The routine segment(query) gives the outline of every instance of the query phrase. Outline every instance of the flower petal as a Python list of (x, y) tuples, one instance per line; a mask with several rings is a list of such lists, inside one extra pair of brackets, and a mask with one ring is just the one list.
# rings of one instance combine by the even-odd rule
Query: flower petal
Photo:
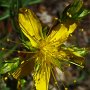
[[(70, 27), (66, 27), (64, 24), (60, 24), (55, 27), (52, 31), (50, 35), (48, 37), (49, 42), (52, 42), (54, 45), (55, 43), (60, 45), (61, 44), (66, 41), (69, 35), (76, 29), (77, 25), (78, 24), (74, 23), (70, 25), (68, 26)], [(57, 43), (58, 42), (60, 43)]]
[(20, 78), (20, 77), (29, 75), (33, 70), (34, 68), (34, 61), (32, 60), (28, 60), (30, 61), (22, 61), (20, 66), (19, 69), (18, 67), (16, 71), (12, 73), (12, 76), (16, 79)]
[(41, 69), (37, 72), (35, 72), (34, 77), (35, 84), (36, 88), (36, 90), (48, 90), (48, 86), (50, 77), (50, 67), (46, 66), (45, 69), (43, 66), (42, 69)]
[(38, 19), (34, 13), (34, 12), (29, 9), (21, 8), (20, 11), (18, 18), (19, 20), (19, 24), (21, 28), (21, 29), (24, 34), (31, 42), (32, 46), (37, 47), (37, 43), (42, 37), (42, 27), (39, 20)]

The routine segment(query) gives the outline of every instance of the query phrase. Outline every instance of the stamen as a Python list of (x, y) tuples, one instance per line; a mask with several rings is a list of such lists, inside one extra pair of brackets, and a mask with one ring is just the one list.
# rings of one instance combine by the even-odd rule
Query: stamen
[(52, 75), (55, 82), (55, 86), (56, 84), (59, 89), (58, 83), (55, 76), (53, 71), (52, 70), (53, 66), (51, 69), (51, 71)]
[(4, 77), (5, 82), (8, 78), (9, 77)]
[(20, 51), (16, 51), (19, 53), (20, 53)]
[(76, 63), (69, 60), (63, 59), (66, 61), (70, 63), (80, 67), (83, 68), (84, 68), (84, 66)]
[(66, 90), (68, 90), (67, 86), (65, 89)]
[(6, 50), (4, 49), (6, 48), (2, 48), (2, 51)]
[(72, 64), (67, 65), (70, 67), (71, 65)]
[(9, 40), (11, 39), (7, 38), (7, 42), (11, 41)]
[[(12, 49), (13, 52), (22, 53), (36, 53), (38, 52), (33, 52), (25, 51), (13, 50)], [(2, 51), (8, 51), (6, 50), (11, 51), (9, 49), (1, 48)]]
[(23, 46), (23, 43), (16, 42), (11, 40), (8, 38), (7, 37), (7, 42), (10, 42), (18, 44), (22, 44)]
[(81, 29), (82, 33), (84, 30), (85, 29)]
[(75, 83), (78, 81), (76, 80), (72, 81)]
[(54, 27), (56, 23), (56, 20), (60, 20), (56, 17), (55, 16), (54, 21), (47, 34), (48, 37), (51, 31), (52, 32), (53, 25)]
[(71, 19), (72, 15), (68, 12), (67, 11), (67, 17), (68, 15)]

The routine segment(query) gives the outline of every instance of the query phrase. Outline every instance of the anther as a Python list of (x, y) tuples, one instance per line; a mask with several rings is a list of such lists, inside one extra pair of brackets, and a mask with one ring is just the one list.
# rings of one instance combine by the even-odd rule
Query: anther
[(75, 80), (72, 82), (76, 83), (78, 81)]
[(58, 18), (56, 17), (53, 19), (58, 20)]
[(5, 82), (8, 78), (6, 77), (4, 77)]
[(20, 51), (16, 51), (19, 53), (20, 53)]
[(22, 64), (26, 61), (22, 61), (21, 64)]
[(69, 35), (72, 37), (72, 34)]
[(2, 51), (6, 49), (4, 48), (2, 48)]
[(68, 88), (65, 88), (65, 90), (68, 90)]
[(84, 66), (81, 67), (84, 68)]
[(7, 42), (11, 41), (9, 40), (11, 39), (7, 38)]
[(67, 17), (68, 15), (71, 19), (72, 15), (68, 12), (67, 11)]
[(57, 85), (57, 81), (55, 81), (56, 86)]
[(81, 29), (82, 33), (84, 30), (85, 29)]
[(70, 67), (72, 65), (69, 64), (68, 66)]

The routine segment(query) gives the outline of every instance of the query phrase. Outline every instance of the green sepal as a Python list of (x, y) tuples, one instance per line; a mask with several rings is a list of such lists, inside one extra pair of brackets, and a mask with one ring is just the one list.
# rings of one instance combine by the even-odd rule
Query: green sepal
[(37, 50), (36, 48), (32, 47), (31, 42), (29, 41), (23, 41), (23, 45), (28, 49), (33, 52)]

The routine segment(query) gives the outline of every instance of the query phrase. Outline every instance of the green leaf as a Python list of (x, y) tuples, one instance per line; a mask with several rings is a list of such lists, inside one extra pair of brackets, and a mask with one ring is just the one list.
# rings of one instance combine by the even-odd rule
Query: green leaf
[(24, 87), (26, 82), (26, 80), (25, 79), (21, 79), (20, 82), (21, 82), (21, 86)]
[(74, 1), (71, 6), (68, 10), (68, 11), (72, 16), (79, 12), (83, 5), (83, 1), (81, 0), (74, 0)]
[(22, 0), (22, 6), (32, 5), (33, 4), (39, 3), (43, 0)]
[(44, 38), (46, 38), (49, 31), (47, 26), (43, 27), (42, 33), (43, 33)]
[(9, 17), (10, 16), (9, 11), (7, 8), (6, 12), (5, 10), (1, 16), (0, 14), (0, 21), (5, 19)]
[[(6, 58), (13, 53), (13, 52), (17, 47), (17, 45), (14, 46), (14, 47), (7, 51), (8, 50), (4, 50), (0, 52), (0, 60), (4, 59), (5, 58)], [(0, 46), (0, 48), (1, 48), (1, 47)]]
[(62, 50), (63, 49), (70, 52), (71, 53), (78, 57), (82, 57), (86, 55), (87, 54), (87, 50), (84, 48), (79, 48), (75, 46), (67, 46), (69, 47), (65, 46), (62, 46)]
[(40, 3), (42, 0), (30, 0), (29, 6), (30, 5)]
[(81, 18), (85, 16), (90, 13), (90, 10), (84, 9), (80, 15), (77, 17)]
[(86, 55), (87, 53), (86, 49), (85, 48), (81, 48), (73, 47), (72, 50), (74, 51), (72, 51), (74, 55), (79, 56), (77, 57), (82, 57)]
[(21, 34), (22, 36), (21, 40), (23, 43), (23, 44), (25, 47), (26, 48), (32, 51), (33, 52), (35, 52), (37, 49), (32, 46), (31, 42), (26, 39), (24, 35), (23, 37), (23, 34)]
[(87, 10), (83, 8), (83, 0), (74, 0), (74, 1), (71, 5), (67, 6), (63, 12), (62, 16), (61, 17), (61, 21), (67, 21), (67, 22), (71, 20), (74, 20), (75, 23), (75, 20), (79, 21), (80, 20), (88, 14), (90, 13), (90, 10)]
[(0, 74), (2, 74), (6, 73), (10, 71), (13, 71), (18, 67), (19, 63), (19, 58), (15, 58), (9, 61), (3, 62), (2, 62), (0, 66)]
[(0, 2), (0, 6), (8, 8), (10, 7), (10, 0), (1, 0)]

